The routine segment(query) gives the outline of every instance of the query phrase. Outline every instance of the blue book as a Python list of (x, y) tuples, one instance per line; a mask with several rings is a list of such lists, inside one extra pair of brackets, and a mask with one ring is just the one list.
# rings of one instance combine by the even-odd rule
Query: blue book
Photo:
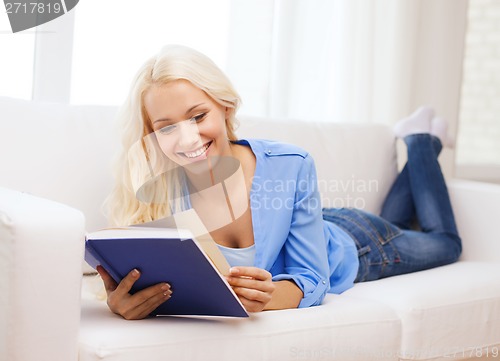
[(107, 229), (87, 234), (85, 260), (95, 269), (99, 264), (111, 275), (116, 282), (120, 282), (132, 269), (136, 268), (141, 272), (141, 276), (135, 283), (131, 291), (132, 294), (147, 287), (163, 282), (169, 283), (173, 292), (172, 297), (157, 308), (152, 314), (157, 315), (198, 316), (248, 317), (248, 313), (226, 280), (196, 240), (188, 231), (164, 228), (127, 227), (125, 228)]

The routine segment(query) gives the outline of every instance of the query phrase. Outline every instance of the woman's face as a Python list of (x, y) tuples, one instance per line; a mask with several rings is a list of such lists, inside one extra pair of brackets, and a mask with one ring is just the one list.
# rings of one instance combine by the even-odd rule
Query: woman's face
[(178, 80), (159, 86), (153, 86), (144, 94), (144, 106), (156, 135), (159, 144), (164, 154), (174, 162), (195, 172), (197, 167), (201, 170), (207, 162), (196, 163), (209, 158), (231, 155), (225, 122), (230, 113), (230, 109), (222, 106), (214, 101), (203, 91), (186, 80)]

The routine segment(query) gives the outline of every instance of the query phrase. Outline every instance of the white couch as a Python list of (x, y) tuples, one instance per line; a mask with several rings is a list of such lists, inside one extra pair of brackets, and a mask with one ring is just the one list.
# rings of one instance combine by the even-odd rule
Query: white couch
[[(117, 109), (111, 107), (77, 106), (37, 103), (0, 97), (0, 361), (28, 361), (245, 360), (432, 360), (481, 358), (489, 360), (500, 352), (500, 238), (496, 232), (500, 219), (500, 186), (453, 180), (448, 182), (458, 225), (463, 241), (463, 255), (458, 263), (436, 269), (360, 284), (341, 295), (328, 295), (323, 305), (307, 309), (261, 312), (243, 320), (209, 320), (166, 318), (126, 321), (110, 312), (104, 302), (94, 295), (99, 281), (93, 276), (82, 276), (82, 262), (85, 232), (107, 226), (100, 207), (112, 184), (111, 165), (113, 154), (118, 147), (117, 130), (112, 124)], [(347, 125), (294, 122), (242, 117), (239, 135), (283, 140), (297, 144), (311, 152), (316, 161), (324, 206), (356, 206), (377, 212), (396, 174), (396, 150), (394, 137), (388, 127), (373, 125)]]

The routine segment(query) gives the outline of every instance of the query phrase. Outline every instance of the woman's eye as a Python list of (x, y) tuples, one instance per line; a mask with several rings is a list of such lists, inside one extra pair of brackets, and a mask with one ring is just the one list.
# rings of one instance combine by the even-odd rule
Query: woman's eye
[(169, 125), (162, 128), (160, 128), (158, 132), (163, 135), (169, 134), (173, 132), (175, 130), (176, 126), (177, 125)]
[(199, 122), (203, 121), (207, 114), (208, 113), (202, 113), (198, 115), (197, 115), (192, 118), (191, 117), (191, 121), (195, 123), (199, 123)]

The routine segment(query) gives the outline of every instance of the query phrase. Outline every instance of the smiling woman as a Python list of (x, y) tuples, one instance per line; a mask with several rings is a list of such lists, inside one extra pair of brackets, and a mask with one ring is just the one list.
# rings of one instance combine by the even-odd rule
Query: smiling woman
[[(240, 99), (227, 77), (208, 57), (193, 49), (178, 45), (168, 45), (144, 64), (136, 76), (122, 111), (123, 149), (119, 160), (114, 191), (109, 200), (111, 220), (118, 225), (145, 222), (190, 211), (195, 212), (232, 267), (226, 278), (248, 312), (320, 305), (327, 292), (341, 293), (352, 287), (355, 282), (367, 281), (435, 267), (456, 261), (461, 251), (461, 241), (458, 235), (445, 183), (437, 158), (447, 139), (446, 128), (430, 107), (423, 107), (399, 122), (395, 132), (408, 146), (408, 163), (396, 180), (386, 199), (380, 216), (352, 208), (321, 208), (315, 165), (308, 152), (294, 145), (262, 139), (237, 139), (234, 134), (235, 118)], [(166, 283), (153, 285), (132, 295), (128, 292), (141, 275), (134, 269), (118, 285), (104, 269), (98, 268), (107, 290), (110, 310), (127, 318), (142, 318), (175, 295)], [(275, 189), (263, 186), (270, 181), (288, 185)], [(422, 232), (412, 231), (409, 226), (417, 218)]]

